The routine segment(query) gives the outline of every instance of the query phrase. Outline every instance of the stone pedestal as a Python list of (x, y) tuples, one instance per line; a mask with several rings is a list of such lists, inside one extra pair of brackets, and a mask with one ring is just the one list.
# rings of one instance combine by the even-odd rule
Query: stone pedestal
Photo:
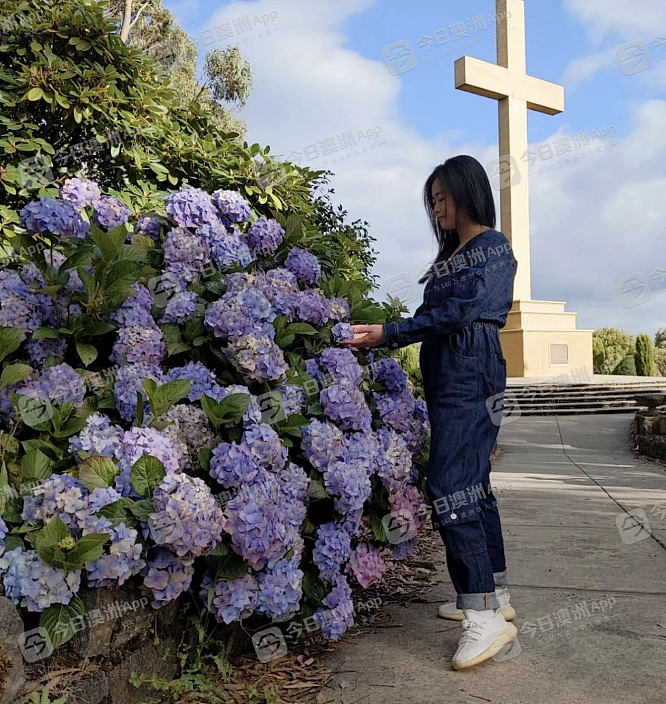
[(507, 317), (507, 323), (500, 335), (503, 352), (507, 362), (507, 377), (549, 377), (567, 373), (585, 367), (591, 376), (593, 372), (592, 330), (576, 330), (576, 321), (577, 313), (565, 311), (565, 302), (523, 300), (515, 301)]

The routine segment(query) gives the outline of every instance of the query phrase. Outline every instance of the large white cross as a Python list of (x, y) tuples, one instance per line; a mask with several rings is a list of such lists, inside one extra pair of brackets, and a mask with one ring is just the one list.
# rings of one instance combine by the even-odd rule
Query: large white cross
[(499, 138), (500, 168), (508, 169), (510, 156), (514, 168), (501, 191), (501, 228), (510, 241), (519, 264), (514, 286), (514, 300), (531, 300), (528, 170), (523, 159), (528, 149), (527, 109), (553, 115), (564, 112), (564, 87), (527, 75), (526, 54), (525, 13), (523, 0), (497, 0), (497, 14), (505, 18), (497, 22), (497, 65), (464, 55), (455, 62), (456, 88), (499, 100)]

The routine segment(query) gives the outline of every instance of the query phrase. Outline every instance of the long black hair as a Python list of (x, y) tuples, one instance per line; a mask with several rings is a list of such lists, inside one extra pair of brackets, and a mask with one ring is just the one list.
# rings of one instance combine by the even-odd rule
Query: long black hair
[[(461, 155), (449, 159), (437, 167), (427, 179), (423, 192), (423, 199), (427, 214), (439, 246), (439, 250), (435, 263), (448, 258), (460, 244), (459, 234), (461, 213), (464, 213), (472, 222), (494, 229), (496, 225), (496, 209), (489, 179), (481, 163), (469, 155)], [(434, 211), (434, 204), (432, 198), (432, 187), (437, 180), (442, 190), (456, 204), (456, 230), (442, 230)], [(429, 279), (431, 269), (418, 282), (423, 283)]]

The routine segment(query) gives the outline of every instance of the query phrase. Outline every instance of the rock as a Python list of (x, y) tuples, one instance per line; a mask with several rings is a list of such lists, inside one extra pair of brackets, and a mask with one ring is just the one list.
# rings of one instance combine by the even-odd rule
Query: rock
[(176, 657), (176, 639), (168, 639), (161, 642), (158, 647), (151, 643), (144, 646), (124, 659), (123, 663), (108, 673), (108, 682), (112, 704), (136, 704), (141, 701), (149, 701), (157, 696), (148, 684), (137, 688), (128, 682), (132, 672), (148, 676), (155, 675), (166, 680), (170, 680), (176, 677), (179, 671), (178, 661)]
[(68, 691), (68, 700), (67, 704), (101, 704), (106, 700), (109, 695), (109, 684), (108, 679), (105, 673), (100, 671), (96, 673), (93, 677), (88, 677), (73, 684)]
[(0, 597), (0, 704), (14, 704), (19, 700), (19, 696), (25, 684), (25, 674), (22, 654), (19, 645), (19, 637), (24, 631), (24, 626), (18, 610), (10, 600), (4, 597)]
[(666, 404), (666, 395), (657, 393), (650, 393), (648, 394), (640, 394), (634, 397), (638, 405), (646, 407), (650, 409)]

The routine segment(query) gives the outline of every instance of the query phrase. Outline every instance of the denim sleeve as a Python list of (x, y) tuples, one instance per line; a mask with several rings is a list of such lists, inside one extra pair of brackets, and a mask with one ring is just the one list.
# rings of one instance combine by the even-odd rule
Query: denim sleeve
[(401, 322), (384, 324), (383, 328), (386, 345), (391, 348), (403, 347), (421, 341), (430, 336), (449, 335), (466, 326), (480, 317), (488, 298), (491, 283), (488, 279), (492, 274), (485, 269), (480, 269), (463, 285), (459, 286), (457, 291), (434, 308), (417, 314)]

